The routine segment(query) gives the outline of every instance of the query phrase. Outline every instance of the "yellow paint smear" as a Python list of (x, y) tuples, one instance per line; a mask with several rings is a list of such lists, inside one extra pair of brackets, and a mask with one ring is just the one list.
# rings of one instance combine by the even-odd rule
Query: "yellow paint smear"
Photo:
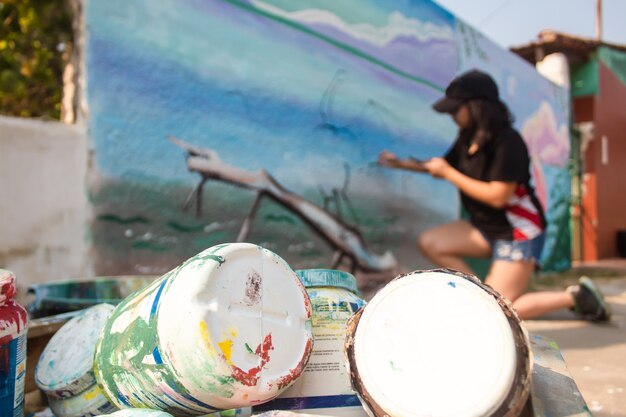
[(202, 340), (203, 340), (207, 347), (211, 355), (215, 355), (215, 352), (209, 338), (208, 329), (205, 321), (201, 320), (200, 323), (200, 331)]
[(95, 398), (100, 394), (100, 390), (99, 389), (97, 390), (93, 390), (89, 391), (84, 394), (83, 395), (83, 399), (87, 400), (87, 401), (91, 400)]
[(218, 346), (219, 346), (228, 364), (232, 366), (234, 365), (232, 361), (231, 362), (232, 353), (233, 341), (230, 339), (225, 339), (224, 341), (220, 342), (218, 342)]

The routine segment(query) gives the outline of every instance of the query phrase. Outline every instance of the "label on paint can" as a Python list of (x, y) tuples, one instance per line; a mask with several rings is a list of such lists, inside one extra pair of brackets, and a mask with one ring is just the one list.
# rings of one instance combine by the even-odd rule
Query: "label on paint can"
[(320, 269), (297, 271), (307, 290), (312, 306), (312, 327), (314, 344), (310, 359), (301, 377), (276, 399), (253, 408), (254, 413), (272, 410), (285, 410), (316, 415), (345, 416), (366, 416), (358, 397), (351, 387), (350, 377), (345, 365), (344, 346), (347, 322), (365, 303), (357, 294), (356, 278), (343, 271)]
[[(0, 344), (0, 376), (0, 416), (18, 417), (22, 417), (24, 413), (24, 386), (26, 370), (26, 332), (23, 332), (8, 343), (4, 344)], [(4, 367), (8, 364), (7, 368)]]

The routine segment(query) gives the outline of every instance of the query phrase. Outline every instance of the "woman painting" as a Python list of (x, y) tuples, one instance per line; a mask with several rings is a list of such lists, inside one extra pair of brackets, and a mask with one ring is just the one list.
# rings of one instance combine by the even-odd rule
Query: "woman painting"
[(530, 159), (525, 143), (519, 134), (512, 126), (512, 117), (506, 105), (500, 100), (497, 85), (487, 73), (473, 70), (454, 79), (446, 89), (445, 96), (432, 106), (438, 112), (450, 114), (459, 129), (457, 139), (444, 157), (421, 162), (411, 159), (399, 159), (392, 152), (384, 151), (379, 155), (379, 164), (388, 167), (427, 172), (434, 177), (446, 180), (458, 188), (462, 205), (469, 215), (469, 220), (458, 220), (426, 230), (418, 239), (418, 248), (436, 265), (473, 273), (463, 258), (492, 258), (491, 267), (485, 282), (509, 300), (523, 319), (538, 317), (552, 311), (567, 308), (575, 309), (583, 318), (594, 321), (607, 321), (610, 317), (610, 310), (597, 288), (588, 278), (582, 278), (577, 286), (573, 286), (564, 291), (526, 293), (526, 289), (539, 262), (547, 225), (543, 209), (534, 192), (529, 171)]

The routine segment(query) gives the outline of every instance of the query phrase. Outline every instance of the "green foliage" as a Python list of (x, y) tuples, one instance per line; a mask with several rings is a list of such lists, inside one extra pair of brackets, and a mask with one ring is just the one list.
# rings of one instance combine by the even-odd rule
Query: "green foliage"
[(0, 85), (0, 113), (16, 116), (27, 117), (60, 118), (60, 114), (63, 84), (62, 79), (63, 69), (69, 58), (69, 52), (73, 44), (71, 11), (66, 0), (0, 0)]

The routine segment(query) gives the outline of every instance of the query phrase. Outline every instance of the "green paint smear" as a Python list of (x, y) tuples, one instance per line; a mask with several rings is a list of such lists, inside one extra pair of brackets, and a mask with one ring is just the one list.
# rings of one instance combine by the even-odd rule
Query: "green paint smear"
[(254, 355), (255, 353), (247, 343), (244, 344), (244, 345), (247, 352)]
[(133, 224), (137, 223), (144, 224), (150, 224), (149, 220), (142, 216), (134, 216), (126, 218), (113, 214), (102, 214), (97, 216), (97, 220), (102, 221), (112, 222), (120, 224)]
[(298, 222), (292, 217), (287, 215), (282, 215), (268, 214), (263, 217), (264, 220), (268, 222), (287, 223), (294, 225)]
[(147, 241), (140, 241), (136, 242), (132, 242), (132, 248), (137, 249), (145, 250), (149, 250), (157, 252), (164, 252), (168, 251), (169, 247), (166, 245), (151, 242)]
[(258, 9), (250, 5), (237, 0), (223, 0), (226, 2), (246, 11), (268, 18), (314, 37), (353, 55), (403, 78), (420, 84), (430, 88), (438, 92), (443, 92), (445, 88), (422, 78), (410, 74), (372, 56), (356, 48), (313, 30), (301, 24)]
[(205, 226), (204, 224), (186, 225), (171, 220), (166, 222), (166, 226), (178, 232), (185, 233), (193, 233), (200, 232), (204, 230)]
[[(140, 394), (124, 399), (133, 407), (141, 408), (156, 403), (165, 405), (160, 398), (165, 398), (160, 387), (166, 384), (181, 395), (192, 397), (190, 393), (179, 381), (180, 375), (166, 363), (154, 364), (145, 363), (144, 358), (153, 356), (153, 352), (160, 346), (157, 333), (158, 311), (147, 322), (140, 316), (127, 325), (123, 332), (113, 333), (111, 329), (114, 322), (123, 314), (136, 308), (138, 299), (150, 298), (166, 280), (167, 282), (161, 293), (161, 297), (165, 296), (170, 285), (184, 267), (180, 266), (132, 297), (127, 298), (113, 311), (106, 324), (102, 334), (106, 336), (99, 339), (94, 360), (94, 372), (98, 377), (98, 381), (114, 394), (120, 393), (116, 387), (121, 386)], [(212, 367), (208, 365), (206, 369), (198, 369), (198, 376), (211, 376), (215, 381), (209, 385), (204, 384), (203, 388), (218, 396), (229, 398), (233, 396), (232, 384), (236, 381), (232, 376), (214, 375)], [(115, 396), (115, 402), (119, 404), (119, 399)], [(154, 375), (150, 379), (147, 375)], [(159, 350), (162, 356), (164, 351)]]

